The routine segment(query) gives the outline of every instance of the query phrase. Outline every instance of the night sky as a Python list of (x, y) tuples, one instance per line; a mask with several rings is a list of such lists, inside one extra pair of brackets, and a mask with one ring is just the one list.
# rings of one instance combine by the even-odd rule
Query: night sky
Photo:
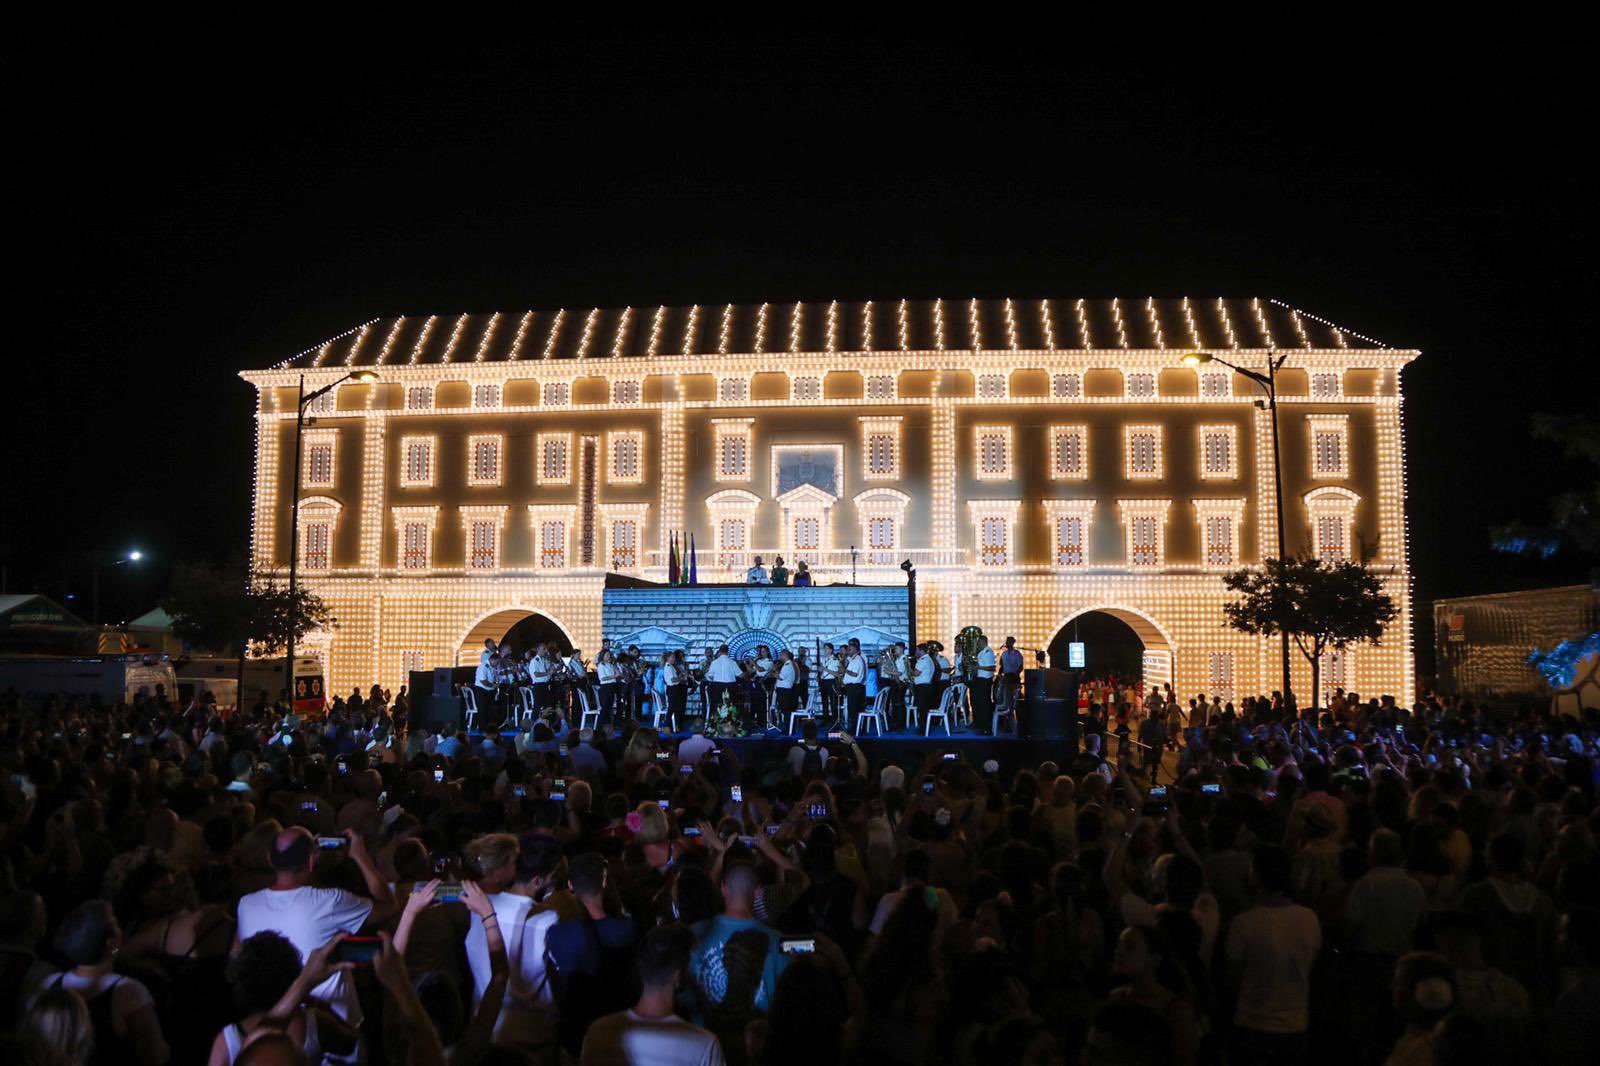
[(1506, 24), (1444, 36), (1432, 25), (1373, 26), (1342, 40), (1321, 26), (1155, 41), (1139, 26), (1096, 37), (1019, 23), (1006, 38), (845, 42), (835, 37), (607, 40), (494, 26), (301, 27), (283, 36), (258, 26), (162, 34), (90, 23), (18, 33), (5, 56), (12, 132), (10, 392), (0, 530), (8, 590), (88, 597), (87, 549), (145, 550), (143, 571), (106, 577), (104, 614), (132, 616), (155, 604), (173, 562), (228, 556), (247, 542), (253, 392), (235, 372), (272, 363), (375, 316), (623, 305), (947, 297), (1272, 296), (1423, 357), (1405, 372), (1411, 535), (1419, 599), (1580, 579), (1581, 560), (1517, 561), (1490, 552), (1488, 528), (1508, 518), (1535, 518), (1573, 470), (1526, 432), (1531, 412), (1597, 409), (1594, 170), (1584, 159), (1599, 123), (1589, 46), (1576, 34)]

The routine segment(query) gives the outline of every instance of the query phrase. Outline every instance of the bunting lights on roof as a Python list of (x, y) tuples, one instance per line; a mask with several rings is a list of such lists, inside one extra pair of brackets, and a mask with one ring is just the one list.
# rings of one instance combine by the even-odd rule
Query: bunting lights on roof
[[(276, 365), (274, 369), (333, 370), (338, 367), (514, 363), (527, 358), (536, 330), (542, 358), (551, 360), (712, 355), (742, 357), (779, 351), (794, 355), (887, 351), (1122, 351), (1158, 354), (1171, 350), (1302, 351), (1309, 358), (1393, 350), (1274, 299), (1215, 300), (1202, 305), (1189, 298), (1141, 297), (1139, 310), (1120, 298), (1072, 301), (1069, 316), (1067, 302), (1047, 300), (966, 300), (957, 330), (944, 300), (895, 301), (894, 341), (885, 346), (875, 334), (879, 312), (874, 301), (754, 305), (726, 305), (716, 329), (706, 329), (701, 306), (654, 308), (647, 328), (637, 308), (579, 310), (581, 328), (570, 328), (565, 311), (515, 313), (518, 326), (511, 330), (508, 312), (450, 317), (450, 328), (441, 335), (440, 315), (414, 322), (404, 317), (365, 323)], [(778, 322), (769, 320), (780, 306), (785, 319), (780, 340)]]

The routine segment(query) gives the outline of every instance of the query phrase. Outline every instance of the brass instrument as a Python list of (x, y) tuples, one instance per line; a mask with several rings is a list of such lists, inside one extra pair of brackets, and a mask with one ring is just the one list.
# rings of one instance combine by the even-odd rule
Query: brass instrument
[(960, 673), (963, 681), (969, 683), (974, 680), (977, 668), (977, 657), (979, 650), (979, 640), (984, 634), (979, 626), (967, 626), (958, 633), (955, 639), (955, 646), (961, 658)]

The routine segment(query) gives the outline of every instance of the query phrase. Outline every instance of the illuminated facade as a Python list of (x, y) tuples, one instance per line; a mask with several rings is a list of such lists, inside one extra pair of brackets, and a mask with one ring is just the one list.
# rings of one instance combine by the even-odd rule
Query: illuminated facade
[(376, 383), (347, 382), (313, 405), (302, 437), (301, 579), (332, 605), (338, 627), (307, 642), (326, 661), (333, 690), (403, 680), (405, 670), (474, 659), (480, 644), (532, 613), (547, 615), (587, 654), (598, 646), (603, 577), (607, 569), (664, 581), (669, 534), (694, 532), (701, 582), (739, 581), (754, 555), (807, 561), (821, 582), (900, 583), (902, 559), (919, 567), (918, 632), (946, 640), (967, 623), (1042, 649), (1078, 614), (1101, 609), (1127, 621), (1144, 642), (1147, 679), (1171, 678), (1178, 690), (1245, 694), (1277, 687), (1277, 646), (1223, 629), (1221, 573), (1269, 554), (1276, 538), (1270, 425), (1257, 385), (1215, 363), (1186, 367), (1180, 357), (1198, 349), (1258, 369), (1271, 348), (1289, 355), (1278, 381), (1288, 551), (1371, 556), (1402, 610), (1386, 641), (1329, 662), (1323, 677), (1365, 693), (1410, 694), (1413, 684), (1400, 369), (1419, 353), (1387, 347), (1272, 300), (1117, 299), (779, 304), (411, 317), (370, 322), (271, 368), (242, 374), (259, 392), (252, 559), (258, 574), (286, 573), (296, 387), (303, 374), (308, 392), (360, 368), (378, 372)]

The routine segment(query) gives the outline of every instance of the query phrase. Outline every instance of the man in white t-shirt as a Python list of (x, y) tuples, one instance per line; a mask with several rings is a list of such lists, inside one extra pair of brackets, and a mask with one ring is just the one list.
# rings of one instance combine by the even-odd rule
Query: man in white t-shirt
[(725, 1060), (715, 1035), (676, 1016), (673, 1003), (687, 970), (694, 937), (683, 926), (667, 926), (653, 930), (638, 947), (637, 959), (643, 990), (633, 1009), (601, 1017), (589, 1027), (581, 1052), (581, 1066), (722, 1066)]
[(1289, 900), (1291, 861), (1281, 847), (1266, 845), (1255, 848), (1251, 877), (1258, 890), (1258, 904), (1235, 918), (1229, 929), (1226, 947), (1226, 976), (1237, 995), (1229, 1057), (1245, 1061), (1302, 1061), (1305, 1055), (1311, 970), (1321, 946), (1320, 924), (1314, 911)]
[[(396, 911), (396, 902), (390, 886), (374, 864), (359, 833), (350, 828), (343, 833), (349, 858), (359, 867), (371, 899), (337, 888), (322, 888), (311, 884), (318, 855), (340, 849), (324, 849), (308, 830), (298, 827), (282, 831), (275, 838), (270, 859), (275, 876), (274, 885), (242, 897), (238, 904), (234, 948), (258, 932), (273, 931), (290, 941), (305, 959), (339, 934), (352, 934), (378, 926)], [(350, 1025), (359, 1025), (362, 1017), (354, 985), (346, 971), (338, 971), (316, 988), (312, 994), (328, 1002)]]
[[(494, 908), (506, 950), (510, 974), (494, 1037), (496, 1043), (530, 1048), (541, 1046), (553, 1038), (556, 1028), (553, 993), (545, 965), (545, 938), (561, 916), (555, 909), (537, 910), (531, 896), (509, 891), (516, 878), (519, 849), (517, 838), (500, 832), (470, 840), (463, 853), (469, 868)], [(465, 948), (473, 979), (473, 1001), (475, 1010), (491, 977), (491, 963), (487, 939), (481, 923), (475, 922), (468, 927)]]
[(704, 756), (716, 748), (716, 743), (706, 736), (704, 720), (696, 718), (691, 725), (691, 735), (679, 745), (677, 756), (678, 764), (696, 766)]

